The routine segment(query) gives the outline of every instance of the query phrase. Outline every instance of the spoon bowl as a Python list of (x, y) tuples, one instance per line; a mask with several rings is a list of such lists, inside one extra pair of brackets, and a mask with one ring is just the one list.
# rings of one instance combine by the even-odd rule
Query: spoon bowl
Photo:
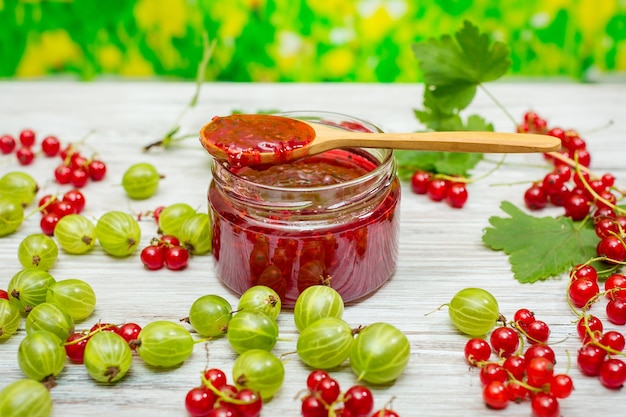
[(334, 149), (356, 147), (410, 150), (489, 153), (544, 153), (558, 150), (561, 145), (560, 139), (548, 135), (478, 131), (424, 132), (400, 133), (378, 133), (354, 131), (347, 131), (339, 127), (293, 119), (281, 116), (252, 114), (248, 115), (239, 114), (225, 117), (216, 117), (202, 128), (200, 138), (201, 143), (214, 158), (221, 161), (227, 161), (234, 166), (239, 166), (282, 163)]

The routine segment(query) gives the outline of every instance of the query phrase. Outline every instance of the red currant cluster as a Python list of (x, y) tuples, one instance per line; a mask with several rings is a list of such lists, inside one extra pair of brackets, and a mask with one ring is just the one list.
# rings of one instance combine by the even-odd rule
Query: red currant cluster
[[(505, 409), (511, 402), (520, 403), (530, 399), (533, 417), (559, 417), (559, 399), (567, 398), (573, 390), (573, 380), (566, 374), (555, 373), (556, 354), (548, 344), (550, 328), (544, 321), (538, 320), (529, 309), (520, 309), (515, 313), (514, 320), (509, 326), (505, 325), (495, 328), (490, 335), (488, 340), (484, 338), (472, 338), (465, 345), (465, 357), (471, 365), (480, 368), (480, 379), (483, 385), (483, 400), (488, 407), (494, 409)], [(497, 361), (490, 360), (493, 353), (497, 354)], [(528, 343), (528, 347), (524, 348), (523, 340)]]
[(324, 370), (314, 370), (307, 376), (307, 394), (302, 398), (301, 409), (301, 413), (302, 417), (326, 417), (330, 416), (343, 417), (400, 417), (397, 413), (386, 407), (371, 414), (374, 407), (374, 400), (372, 392), (366, 387), (362, 385), (355, 385), (351, 387), (346, 391), (342, 393), (338, 382), (333, 378)]
[(219, 369), (212, 368), (205, 371), (202, 377), (202, 385), (192, 388), (187, 394), (185, 400), (185, 407), (190, 416), (195, 417), (256, 417), (260, 416), (263, 405), (263, 401), (259, 394), (252, 390), (245, 388), (239, 389), (235, 386), (228, 383), (225, 373)]
[(457, 181), (442, 177), (429, 172), (418, 170), (413, 175), (410, 182), (413, 192), (420, 195), (426, 195), (434, 202), (444, 201), (452, 207), (457, 208), (462, 208), (468, 200), (468, 193), (465, 182)]
[(596, 235), (601, 239), (597, 246), (597, 254), (611, 264), (617, 264), (626, 261), (626, 214), (615, 215), (613, 211), (606, 210), (604, 215), (594, 217)]
[[(96, 181), (102, 180), (106, 176), (107, 167), (104, 162), (96, 158), (88, 158), (82, 155), (80, 151), (70, 144), (65, 149), (58, 151), (58, 155), (62, 158), (62, 163), (54, 169), (54, 175), (56, 182), (60, 184), (70, 184), (78, 188), (85, 186), (89, 180)], [(47, 155), (51, 157), (56, 155)]]
[(185, 247), (181, 245), (179, 239), (170, 235), (165, 235), (151, 239), (151, 244), (142, 249), (140, 258), (145, 267), (150, 270), (157, 270), (166, 267), (171, 270), (182, 270), (188, 265), (189, 257), (189, 252)]
[(626, 324), (626, 276), (619, 273), (612, 274), (604, 281), (604, 291), (600, 291), (597, 270), (589, 264), (575, 266), (571, 271), (568, 292), (570, 302), (576, 307), (581, 308), (580, 318), (577, 323), (577, 332), (582, 341), (583, 345), (579, 350), (577, 359), (579, 368), (583, 374), (590, 376), (598, 376), (602, 385), (613, 389), (622, 387), (626, 380), (626, 362), (617, 356), (625, 356), (626, 341), (623, 334), (614, 330), (605, 331), (603, 321), (596, 316), (589, 314), (588, 310), (599, 301), (603, 299), (607, 300), (605, 308), (606, 317), (610, 323), (621, 326)]
[(106, 323), (97, 323), (91, 327), (89, 331), (79, 332), (72, 333), (67, 339), (64, 345), (67, 357), (72, 363), (79, 364), (84, 364), (84, 358), (85, 348), (91, 336), (97, 332), (102, 331), (110, 331), (118, 334), (126, 340), (132, 348), (133, 347), (131, 341), (136, 340), (142, 328), (138, 324), (129, 322), (119, 326), (114, 324)]
[(39, 210), (42, 215), (40, 222), (40, 227), (43, 233), (52, 237), (55, 228), (60, 219), (70, 214), (78, 214), (82, 212), (85, 206), (86, 202), (84, 195), (78, 189), (73, 189), (65, 192), (60, 199), (55, 195), (48, 194), (42, 197), (39, 201)]
[(601, 240), (597, 249), (598, 255), (617, 262), (626, 261), (626, 217), (616, 203), (618, 195), (623, 196), (624, 192), (615, 187), (615, 177), (608, 172), (600, 176), (596, 176), (588, 169), (591, 158), (585, 142), (575, 130), (556, 127), (549, 129), (545, 120), (533, 112), (527, 112), (518, 131), (545, 134), (560, 138), (562, 147), (559, 153), (546, 154), (546, 158), (553, 163), (554, 169), (529, 187), (524, 194), (525, 205), (532, 210), (542, 209), (549, 204), (563, 207), (566, 216), (577, 222), (591, 216), (596, 225), (596, 233)]
[(582, 220), (591, 213), (598, 215), (605, 215), (607, 211), (613, 209), (616, 198), (614, 185), (615, 179), (609, 172), (599, 177), (593, 177), (589, 169), (591, 158), (585, 141), (576, 130), (557, 127), (548, 129), (547, 122), (534, 112), (527, 112), (524, 116), (524, 120), (517, 130), (522, 132), (545, 134), (559, 138), (561, 142), (561, 151), (544, 155), (553, 164), (555, 168), (525, 191), (524, 198), (526, 206), (533, 210), (541, 209), (550, 204), (564, 208), (565, 214), (575, 220)]
[[(71, 144), (62, 149), (60, 140), (56, 136), (50, 135), (41, 140), (41, 152), (46, 156), (51, 158), (60, 155), (63, 161), (61, 165), (55, 169), (54, 174), (56, 181), (60, 184), (71, 184), (75, 187), (79, 188), (84, 186), (89, 180), (98, 181), (104, 178), (106, 171), (106, 165), (102, 161), (95, 158), (88, 159), (81, 155), (79, 151)], [(36, 136), (35, 132), (29, 129), (25, 129), (20, 132), (17, 142), (13, 136), (6, 134), (0, 137), (0, 152), (7, 154), (12, 153), (17, 147), (16, 155), (18, 162), (22, 165), (29, 165), (35, 160), (36, 154), (33, 148), (36, 142)], [(17, 148), (18, 140), (21, 146)]]
[[(16, 150), (16, 158), (21, 165), (29, 165), (35, 158), (35, 153), (32, 148), (34, 146), (36, 138), (35, 132), (29, 129), (24, 129), (19, 134), (18, 141), (11, 135), (7, 134), (0, 136), (0, 152), (3, 154), (9, 154)], [(44, 152), (51, 147), (57, 146), (57, 151), (58, 153), (59, 140), (54, 136), (47, 136), (42, 142), (42, 149)], [(20, 147), (17, 148), (19, 142)]]

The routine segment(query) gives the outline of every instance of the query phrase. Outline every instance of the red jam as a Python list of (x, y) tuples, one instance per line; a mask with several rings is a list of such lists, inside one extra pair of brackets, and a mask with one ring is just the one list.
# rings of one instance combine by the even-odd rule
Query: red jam
[(391, 154), (382, 162), (365, 150), (334, 150), (289, 163), (272, 166), (266, 169), (243, 168), (237, 169), (214, 163), (214, 179), (209, 189), (209, 202), (213, 224), (213, 253), (218, 276), (228, 287), (240, 294), (253, 285), (262, 284), (271, 287), (278, 292), (285, 307), (292, 307), (299, 293), (309, 286), (319, 284), (329, 285), (338, 291), (346, 302), (360, 298), (374, 291), (390, 278), (395, 270), (398, 250), (400, 188)]
[(282, 162), (288, 160), (291, 152), (308, 144), (315, 138), (315, 132), (312, 127), (295, 119), (279, 116), (251, 114), (237, 114), (223, 117), (215, 116), (210, 123), (204, 126), (201, 132), (201, 142), (210, 153), (213, 146), (224, 152), (228, 162), (231, 166), (238, 167), (260, 164), (260, 153), (271, 153), (275, 162)]

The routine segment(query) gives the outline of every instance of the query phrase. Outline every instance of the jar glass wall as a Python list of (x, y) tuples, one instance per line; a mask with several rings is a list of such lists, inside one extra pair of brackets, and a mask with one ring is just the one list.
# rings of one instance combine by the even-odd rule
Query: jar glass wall
[[(277, 291), (285, 307), (292, 307), (299, 293), (309, 286), (319, 284), (329, 285), (337, 290), (347, 302), (363, 297), (378, 288), (391, 277), (397, 266), (400, 188), (392, 151), (383, 149), (350, 148), (333, 150), (290, 163), (273, 166), (237, 169), (217, 163), (213, 165), (213, 179), (209, 188), (208, 199), (213, 228), (213, 254), (219, 279), (238, 294), (257, 284), (267, 285)], [(356, 118), (336, 113), (314, 112), (289, 112), (281, 115), (316, 123), (322, 123), (346, 130), (381, 131), (376, 126)]]

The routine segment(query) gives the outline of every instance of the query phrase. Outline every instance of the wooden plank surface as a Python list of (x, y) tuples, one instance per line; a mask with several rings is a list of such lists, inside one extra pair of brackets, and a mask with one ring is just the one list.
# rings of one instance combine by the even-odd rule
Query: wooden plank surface
[[(570, 398), (561, 401), (562, 416), (585, 416), (611, 410), (614, 416), (626, 412), (623, 391), (604, 389), (596, 378), (582, 377), (576, 366), (576, 352), (580, 345), (572, 322), (576, 319), (566, 304), (564, 277), (533, 284), (519, 284), (513, 277), (506, 256), (488, 249), (480, 241), (490, 216), (503, 214), (498, 207), (504, 199), (522, 207), (522, 194), (529, 183), (548, 172), (540, 155), (507, 156), (506, 164), (495, 173), (469, 186), (469, 203), (461, 211), (413, 194), (405, 183), (403, 187), (399, 262), (395, 276), (373, 296), (346, 307), (345, 319), (354, 326), (383, 320), (402, 329), (410, 339), (412, 352), (407, 372), (391, 386), (373, 387), (377, 408), (393, 398), (393, 407), (401, 416), (530, 416), (530, 403), (511, 404), (504, 413), (486, 409), (483, 404), (477, 370), (469, 368), (462, 357), (466, 338), (453, 330), (444, 309), (426, 316), (464, 287), (475, 286), (490, 290), (499, 301), (501, 312), (510, 319), (518, 308), (527, 307), (551, 326), (553, 347), (558, 356), (557, 371), (571, 373), (577, 388)], [(167, 133), (195, 91), (191, 83), (120, 82), (4, 82), (0, 84), (0, 133), (18, 134), (21, 129), (32, 128), (40, 135), (55, 134), (65, 143), (84, 141), (83, 153), (97, 153), (110, 169), (105, 180), (83, 188), (88, 203), (85, 214), (94, 218), (114, 208), (138, 213), (180, 201), (205, 210), (210, 159), (194, 137), (173, 148), (143, 153), (140, 148)], [(87, 328), (99, 320), (118, 323), (132, 321), (144, 325), (156, 319), (176, 320), (186, 316), (193, 301), (204, 294), (220, 294), (236, 305), (237, 298), (217, 281), (210, 256), (194, 257), (185, 272), (145, 271), (136, 255), (125, 259), (111, 259), (98, 248), (85, 256), (62, 254), (51, 272), (56, 279), (79, 278), (90, 282), (97, 293), (97, 311), (77, 328)], [(420, 129), (412, 111), (421, 106), (421, 85), (295, 84), (205, 84), (198, 104), (181, 119), (181, 133), (194, 133), (214, 115), (226, 115), (235, 110), (251, 112), (263, 110), (320, 110), (340, 112), (363, 118), (391, 132)], [(201, 371), (207, 366), (220, 367), (230, 375), (235, 356), (224, 338), (197, 345), (191, 358), (180, 367), (166, 372), (149, 369), (136, 357), (129, 375), (116, 385), (105, 386), (92, 382), (83, 367), (68, 364), (52, 392), (55, 416), (115, 415), (120, 416), (185, 416), (184, 398), (187, 391), (198, 384)], [(525, 110), (535, 109), (553, 125), (579, 130), (588, 143), (594, 171), (614, 173), (621, 188), (625, 188), (626, 85), (606, 85), (502, 83), (489, 86), (490, 91), (518, 121)], [(304, 389), (307, 370), (294, 354), (285, 361), (286, 377), (282, 391), (264, 407), (263, 415), (299, 416), (299, 393)], [(144, 201), (128, 201), (120, 185), (122, 173), (134, 162), (153, 162), (165, 177), (156, 196)], [(37, 212), (27, 219), (17, 233), (0, 239), (0, 288), (4, 288), (20, 267), (16, 254), (18, 244), (26, 235), (39, 231)], [(20, 167), (12, 156), (0, 156), (0, 174), (23, 169), (34, 175), (41, 187), (40, 196), (70, 189), (53, 182), (53, 171), (58, 161), (39, 156), (30, 167)], [(0, 388), (23, 376), (16, 361), (17, 346), (25, 333), (23, 323), (18, 334), (0, 345)], [(470, 110), (494, 122), (497, 130), (514, 131), (513, 122), (481, 91)], [(297, 335), (291, 313), (286, 311), (278, 318), (282, 339), (273, 351), (278, 355), (293, 351)], [(156, 235), (156, 225), (150, 219), (141, 221), (143, 247)], [(348, 366), (333, 374), (345, 389), (356, 382)], [(475, 177), (491, 169), (500, 156), (491, 156), (476, 169)], [(551, 208), (545, 214), (556, 215), (561, 210)]]

